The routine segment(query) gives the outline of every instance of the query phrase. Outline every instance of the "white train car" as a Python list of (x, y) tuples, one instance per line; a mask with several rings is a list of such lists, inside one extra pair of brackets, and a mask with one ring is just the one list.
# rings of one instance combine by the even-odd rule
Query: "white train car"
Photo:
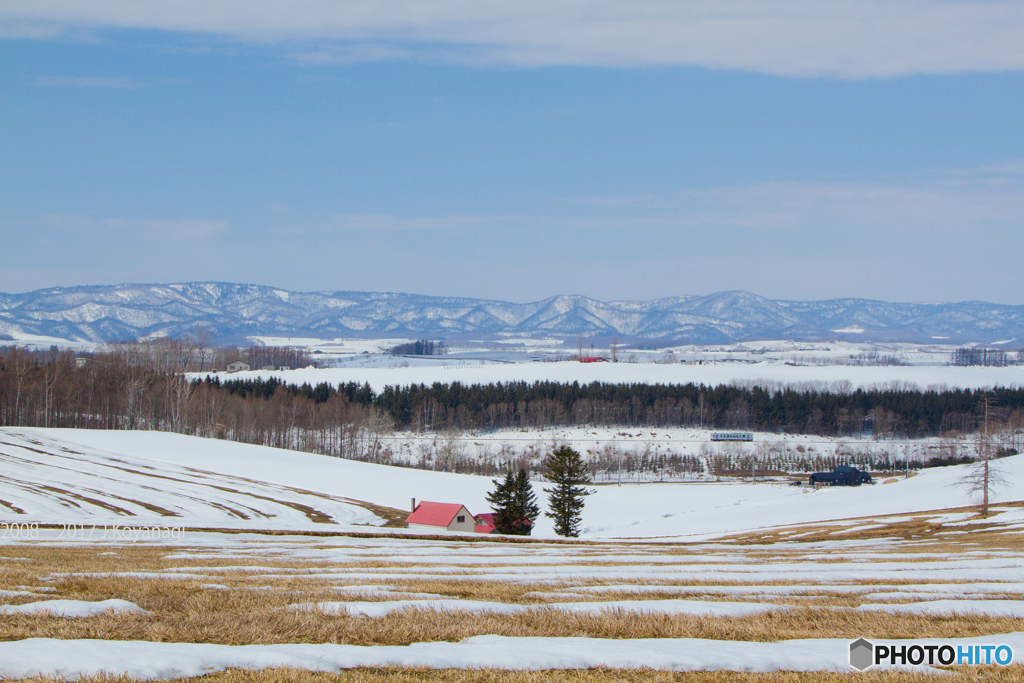
[(711, 435), (711, 441), (736, 441), (749, 442), (753, 441), (753, 434), (749, 432), (713, 432)]

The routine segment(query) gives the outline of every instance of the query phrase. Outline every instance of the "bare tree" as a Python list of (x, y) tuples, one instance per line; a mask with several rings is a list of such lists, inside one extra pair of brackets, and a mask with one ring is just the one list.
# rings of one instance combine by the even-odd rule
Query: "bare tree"
[(54, 388), (60, 378), (60, 372), (61, 366), (57, 363), (52, 363), (44, 367), (44, 416), (43, 427), (51, 427), (51, 415), (53, 403), (53, 398)]
[(455, 429), (448, 429), (434, 439), (434, 460), (437, 466), (443, 471), (454, 471), (457, 464), (465, 457), (467, 448), (460, 440), (461, 433)]
[(183, 373), (173, 376), (168, 382), (169, 392), (171, 396), (170, 404), (171, 410), (171, 430), (180, 433), (189, 433), (187, 417), (193, 394), (193, 385)]
[(200, 325), (196, 327), (191, 335), (196, 351), (196, 359), (199, 363), (198, 372), (204, 372), (207, 361), (213, 359), (208, 357), (212, 349), (208, 348), (213, 338), (212, 330), (208, 327)]
[(364, 458), (368, 461), (373, 462), (375, 458), (379, 457), (383, 439), (393, 434), (395, 426), (393, 418), (387, 412), (371, 405), (366, 413), (362, 425), (364, 444)]
[(11, 424), (20, 424), (20, 403), (25, 379), (35, 364), (34, 360), (26, 353), (15, 347), (5, 360), (12, 370), (15, 380), (16, 389), (15, 394), (14, 417)]
[(990, 497), (996, 488), (1007, 486), (1009, 482), (1005, 473), (999, 466), (993, 463), (995, 456), (992, 451), (989, 430), (989, 417), (991, 406), (991, 400), (987, 392), (982, 400), (984, 426), (983, 431), (977, 443), (978, 459), (968, 469), (966, 473), (956, 484), (968, 490), (969, 495), (982, 494), (982, 516), (989, 517)]
[(144, 392), (146, 387), (145, 381), (138, 377), (129, 376), (125, 380), (123, 387), (123, 396), (125, 415), (127, 419), (127, 429), (132, 430), (136, 428)]

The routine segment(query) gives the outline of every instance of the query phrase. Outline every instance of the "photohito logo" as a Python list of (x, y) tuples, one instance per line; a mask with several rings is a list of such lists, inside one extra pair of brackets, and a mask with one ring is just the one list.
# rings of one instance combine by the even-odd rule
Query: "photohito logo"
[(954, 665), (1009, 665), (1013, 660), (1012, 648), (1006, 645), (971, 645), (929, 644), (875, 645), (861, 637), (850, 644), (849, 662), (853, 668), (862, 671), (872, 666), (883, 664), (947, 666)]

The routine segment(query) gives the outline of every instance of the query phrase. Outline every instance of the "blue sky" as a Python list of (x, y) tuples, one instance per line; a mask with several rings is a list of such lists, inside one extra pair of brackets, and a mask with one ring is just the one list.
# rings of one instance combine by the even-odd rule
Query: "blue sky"
[(902, 301), (979, 299), (1022, 305), (1019, 271), (1024, 242), (1024, 4), (1001, 2), (821, 2), (623, 3), (553, 1), (546, 3), (388, 2), (97, 0), (11, 0), (0, 7), (0, 291), (17, 292), (53, 286), (201, 280), (252, 282), (302, 290), (378, 290), (530, 301), (565, 292), (607, 299), (644, 299), (742, 288), (775, 298), (810, 299), (850, 296)]

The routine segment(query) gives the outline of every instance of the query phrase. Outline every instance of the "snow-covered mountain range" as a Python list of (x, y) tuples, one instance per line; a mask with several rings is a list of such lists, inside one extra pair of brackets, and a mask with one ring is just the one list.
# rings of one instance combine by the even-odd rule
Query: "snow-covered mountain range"
[(1024, 337), (1024, 307), (971, 301), (939, 303), (896, 303), (859, 299), (800, 301), (773, 300), (740, 290), (701, 296), (684, 296), (645, 301), (600, 301), (577, 295), (562, 295), (526, 304), (477, 299), (374, 292), (294, 292), (266, 286), (210, 282), (174, 284), (134, 284), (45, 289), (21, 294), (0, 294), (0, 339), (16, 340), (30, 335), (82, 341), (126, 340), (153, 334), (175, 336), (205, 325), (220, 339), (250, 335), (297, 336), (327, 338), (348, 336), (437, 337), (532, 335), (585, 337), (618, 335), (623, 339), (653, 339), (683, 343), (720, 343), (758, 339), (889, 341), (1004, 344), (1015, 348)]

